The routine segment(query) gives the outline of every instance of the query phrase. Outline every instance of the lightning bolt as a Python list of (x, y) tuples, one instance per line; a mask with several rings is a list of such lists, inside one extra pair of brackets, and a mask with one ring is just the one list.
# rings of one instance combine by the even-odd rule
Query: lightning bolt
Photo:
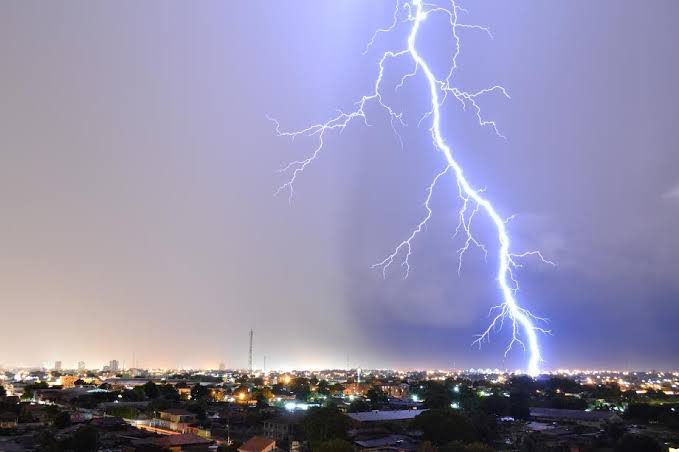
[[(382, 95), (384, 73), (387, 63), (397, 59), (409, 59), (413, 66), (412, 72), (404, 73), (395, 89), (399, 89), (411, 78), (421, 75), (426, 80), (431, 109), (423, 115), (418, 124), (429, 121), (433, 147), (443, 155), (446, 165), (437, 173), (428, 187), (424, 204), (425, 214), (407, 237), (394, 248), (393, 252), (371, 267), (381, 270), (384, 278), (393, 264), (400, 262), (405, 277), (409, 275), (414, 242), (434, 214), (429, 203), (440, 179), (450, 174), (454, 177), (461, 206), (457, 211), (458, 221), (455, 236), (461, 234), (464, 240), (457, 252), (459, 258), (457, 272), (461, 272), (463, 257), (471, 247), (479, 248), (487, 258), (487, 247), (472, 234), (473, 220), (480, 214), (484, 214), (494, 226), (497, 242), (497, 280), (502, 302), (490, 309), (491, 323), (473, 342), (479, 346), (490, 337), (491, 332), (501, 329), (506, 319), (511, 322), (511, 339), (505, 351), (505, 357), (517, 343), (529, 354), (526, 372), (531, 375), (539, 375), (542, 356), (537, 334), (550, 332), (541, 326), (547, 319), (538, 317), (519, 305), (517, 298), (519, 284), (515, 274), (523, 258), (533, 257), (552, 265), (539, 251), (516, 252), (512, 250), (507, 224), (514, 217), (505, 218), (501, 216), (483, 190), (472, 186), (443, 136), (441, 128), (441, 107), (449, 97), (454, 98), (465, 110), (471, 109), (481, 127), (488, 127), (498, 136), (504, 139), (495, 121), (485, 118), (477, 101), (482, 96), (496, 94), (509, 98), (507, 91), (500, 85), (469, 92), (452, 85), (458, 66), (458, 57), (461, 50), (459, 32), (465, 30), (485, 32), (492, 39), (491, 31), (484, 26), (459, 23), (458, 15), (467, 11), (452, 0), (444, 6), (419, 0), (396, 0), (391, 24), (374, 32), (363, 53), (369, 52), (381, 34), (393, 32), (402, 22), (410, 26), (405, 47), (399, 50), (386, 50), (378, 61), (378, 71), (372, 91), (360, 98), (351, 112), (338, 111), (337, 115), (328, 120), (297, 131), (283, 131), (277, 119), (269, 118), (275, 125), (277, 135), (288, 137), (293, 140), (298, 137), (316, 137), (316, 147), (306, 159), (291, 162), (279, 171), (289, 176), (275, 194), (287, 191), (291, 200), (297, 178), (322, 154), (327, 134), (334, 132), (341, 132), (352, 122), (359, 119), (367, 125), (366, 106), (372, 103), (377, 104), (389, 118), (392, 129), (400, 140), (397, 125), (406, 126), (402, 115), (385, 102)], [(417, 49), (418, 33), (428, 18), (434, 15), (442, 15), (447, 18), (454, 45), (454, 50), (448, 73), (439, 79)]]

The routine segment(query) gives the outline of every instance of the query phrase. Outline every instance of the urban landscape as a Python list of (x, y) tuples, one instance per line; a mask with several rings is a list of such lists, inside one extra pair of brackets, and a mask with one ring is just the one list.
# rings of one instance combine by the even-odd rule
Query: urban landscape
[(56, 362), (53, 369), (0, 369), (0, 450), (10, 452), (38, 450), (110, 451), (209, 450), (252, 452), (319, 450), (336, 452), (345, 451), (585, 451), (589, 450), (652, 451), (679, 451), (679, 372), (594, 370), (556, 370), (535, 378), (493, 369), (399, 371), (393, 370), (343, 369), (281, 372), (252, 369), (232, 370), (144, 369), (123, 369), (115, 359), (101, 369), (90, 369), (81, 361), (75, 370)]

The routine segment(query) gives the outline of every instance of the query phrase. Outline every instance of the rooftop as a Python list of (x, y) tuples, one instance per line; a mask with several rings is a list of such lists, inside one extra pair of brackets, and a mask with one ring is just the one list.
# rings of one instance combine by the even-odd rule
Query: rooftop
[(355, 441), (355, 443), (363, 448), (375, 448), (391, 446), (398, 445), (403, 445), (411, 443), (407, 436), (395, 434), (375, 439), (363, 440)]
[(372, 422), (391, 421), (408, 420), (413, 419), (426, 410), (394, 410), (392, 411), (374, 411), (354, 413), (348, 413), (348, 416), (352, 419), (358, 422)]
[(238, 448), (238, 452), (260, 452), (266, 450), (275, 446), (275, 441), (271, 439), (258, 436), (254, 436)]
[(619, 417), (614, 412), (608, 411), (588, 411), (564, 409), (546, 408), (530, 408), (530, 413), (531, 417), (540, 418), (567, 419), (585, 421), (607, 421)]
[(170, 447), (196, 445), (205, 445), (212, 444), (212, 441), (198, 436), (193, 434), (180, 434), (178, 435), (169, 435), (154, 439), (153, 444), (158, 446), (165, 447)]

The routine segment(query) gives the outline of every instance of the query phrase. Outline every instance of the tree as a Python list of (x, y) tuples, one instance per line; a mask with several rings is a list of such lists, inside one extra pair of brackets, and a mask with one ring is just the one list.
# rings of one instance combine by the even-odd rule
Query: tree
[(455, 441), (459, 441), (467, 443), (475, 439), (475, 435), (474, 428), (470, 419), (458, 412), (450, 408), (444, 409), (432, 409), (425, 411), (417, 416), (413, 422), (413, 426), (417, 429), (423, 432), (422, 438), (440, 446)]
[(522, 375), (516, 375), (511, 377), (509, 384), (512, 391), (527, 393), (534, 393), (536, 389), (539, 389), (539, 384), (535, 380), (528, 376)]
[(290, 387), (291, 391), (295, 394), (297, 400), (306, 401), (309, 397), (311, 393), (311, 388), (308, 379), (303, 377), (299, 377), (294, 379)]
[(69, 413), (65, 411), (60, 411), (55, 417), (53, 421), (53, 426), (58, 429), (62, 429), (67, 427), (71, 425), (71, 419)]
[(55, 405), (48, 405), (43, 407), (43, 412), (46, 420), (50, 423), (54, 423), (54, 421), (59, 413), (60, 413), (60, 408)]
[(5, 388), (1, 385), (0, 386), (0, 397), (4, 397), (6, 396), (6, 392)]
[(180, 401), (180, 396), (176, 388), (169, 384), (165, 384), (163, 385), (159, 385), (158, 388), (159, 398), (169, 401)]
[(119, 406), (109, 409), (110, 415), (126, 419), (136, 419), (139, 414), (139, 410), (133, 407)]
[(626, 432), (626, 428), (624, 423), (614, 422), (612, 423), (608, 423), (604, 426), (604, 430), (610, 439), (611, 438), (615, 442), (619, 441)]
[(318, 394), (329, 396), (331, 392), (330, 390), (330, 386), (327, 380), (323, 380), (319, 381), (317, 390)]
[(480, 404), (480, 409), (484, 412), (488, 414), (502, 416), (509, 415), (510, 411), (510, 406), (509, 399), (501, 395), (494, 394), (490, 396), (483, 398)]
[(38, 439), (39, 449), (42, 452), (62, 452), (63, 450), (60, 446), (58, 442), (52, 433), (46, 430), (42, 430), (40, 434)]
[(146, 398), (142, 387), (135, 387), (133, 390), (125, 389), (122, 392), (122, 399), (125, 401), (142, 401)]
[(547, 398), (550, 408), (566, 409), (585, 410), (589, 406), (586, 400), (576, 397), (571, 397), (565, 396), (561, 394), (557, 394)]
[(424, 407), (431, 409), (441, 409), (450, 407), (451, 403), (450, 391), (442, 384), (438, 382), (428, 382), (424, 392)]
[(345, 440), (335, 439), (319, 443), (313, 450), (316, 452), (353, 452), (354, 449), (351, 443)]
[(199, 383), (196, 383), (191, 390), (191, 399), (194, 400), (203, 400), (207, 399), (209, 395), (209, 391), (207, 387), (204, 386)]
[(149, 381), (143, 385), (143, 390), (147, 398), (154, 399), (158, 398), (159, 394), (159, 390), (157, 385), (153, 382)]
[(96, 429), (89, 425), (84, 425), (77, 430), (70, 441), (70, 448), (75, 452), (88, 452), (97, 450), (99, 445), (99, 435)]
[(438, 449), (430, 442), (432, 441), (423, 441), (419, 446), (417, 450), (417, 452), (438, 452)]
[(345, 390), (345, 388), (342, 384), (338, 383), (334, 383), (330, 388), (330, 390), (331, 394), (336, 395), (342, 395)]
[(649, 452), (662, 452), (666, 449), (654, 439), (648, 436), (627, 433), (619, 440), (615, 450), (618, 452), (636, 452), (640, 451)]
[(203, 421), (207, 418), (206, 411), (206, 401), (202, 401), (198, 403), (193, 403), (186, 405), (186, 409), (192, 413), (196, 414), (198, 420)]
[(481, 441), (488, 442), (498, 439), (499, 433), (497, 418), (495, 415), (488, 414), (480, 410), (476, 410), (468, 414), (474, 428), (476, 435), (476, 439)]
[(268, 406), (269, 400), (273, 398), (273, 394), (269, 388), (263, 387), (264, 388), (257, 389), (255, 393), (255, 398), (257, 402), (257, 406), (260, 408), (264, 408)]
[(49, 387), (47, 383), (43, 381), (29, 384), (24, 387), (24, 392), (21, 397), (23, 399), (32, 399), (36, 390), (45, 389)]
[(530, 411), (529, 406), (530, 400), (527, 394), (522, 393), (518, 392), (510, 393), (510, 414), (513, 418), (517, 419), (526, 420), (530, 419)]
[(356, 399), (350, 404), (347, 410), (349, 413), (366, 412), (371, 410), (371, 405), (362, 399)]
[(277, 383), (272, 385), (272, 392), (276, 395), (280, 396), (289, 394), (289, 392), (287, 388), (284, 384), (280, 383)]
[(241, 385), (244, 385), (248, 383), (249, 381), (249, 376), (246, 374), (241, 374), (240, 376), (235, 379), (235, 382)]
[(336, 407), (329, 406), (327, 407), (313, 408), (302, 422), (301, 426), (307, 440), (313, 443), (319, 443), (335, 439), (346, 439), (346, 435), (350, 425), (349, 419)]
[(529, 410), (531, 395), (534, 394), (539, 386), (537, 382), (528, 376), (513, 376), (510, 381), (510, 415), (516, 419), (528, 420), (530, 417), (530, 410)]
[(546, 392), (555, 393), (579, 393), (582, 389), (581, 385), (577, 382), (571, 379), (563, 377), (557, 376), (551, 376), (544, 384)]
[(494, 449), (482, 443), (477, 442), (469, 444), (464, 444), (458, 441), (454, 441), (447, 444), (439, 450), (442, 452), (493, 452)]
[(373, 386), (367, 393), (367, 397), (370, 401), (371, 407), (373, 410), (377, 410), (381, 406), (387, 403), (388, 399), (387, 394), (383, 391), (377, 386)]
[(137, 396), (139, 400), (144, 400), (147, 398), (144, 386), (140, 386), (135, 386), (132, 390)]

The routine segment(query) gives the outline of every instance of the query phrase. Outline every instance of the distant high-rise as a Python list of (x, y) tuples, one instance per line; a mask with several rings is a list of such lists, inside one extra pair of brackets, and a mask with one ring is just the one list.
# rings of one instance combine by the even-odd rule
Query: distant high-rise
[(225, 371), (226, 367), (224, 362), (220, 362), (222, 363), (219, 363), (219, 371)]
[(54, 366), (54, 370), (57, 371), (61, 371), (62, 369), (62, 361), (55, 361)]
[(112, 372), (117, 372), (119, 369), (119, 364), (118, 360), (111, 360), (109, 364), (109, 370)]
[(79, 361), (77, 365), (78, 371), (84, 371), (85, 369), (85, 362), (83, 361)]

